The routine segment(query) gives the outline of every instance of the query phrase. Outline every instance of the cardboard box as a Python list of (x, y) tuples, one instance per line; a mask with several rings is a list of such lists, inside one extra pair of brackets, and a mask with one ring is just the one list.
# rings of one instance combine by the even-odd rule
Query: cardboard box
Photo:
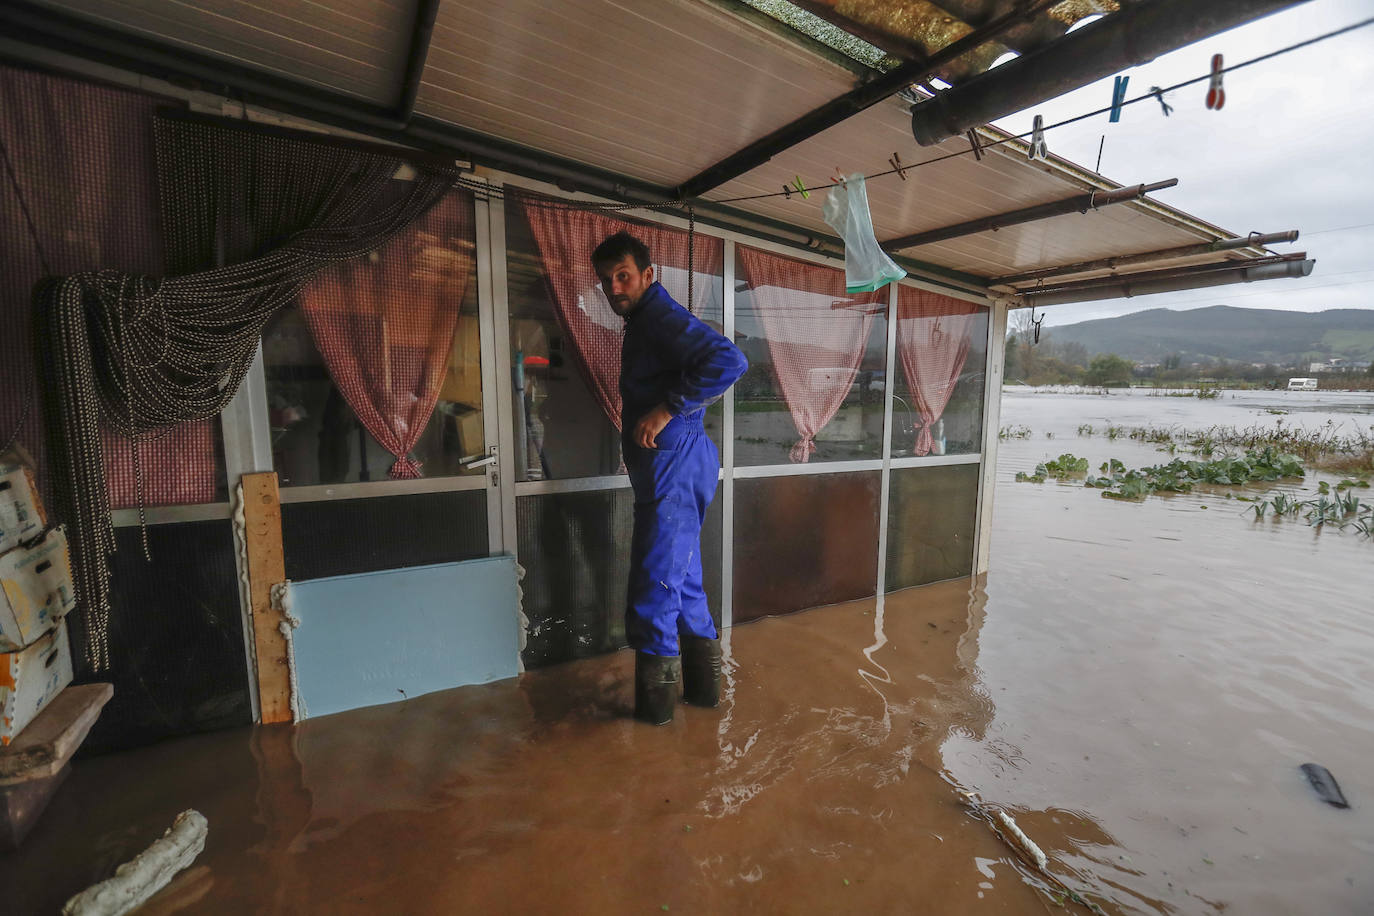
[(48, 532), (42, 540), (30, 546), (16, 548), (0, 556), (0, 652), (14, 651), (29, 645), (55, 626), (60, 618), (75, 607), (75, 601), (65, 529), (60, 527)]
[(20, 448), (16, 447), (0, 456), (0, 552), (12, 549), (20, 544), (41, 534), (47, 523), (45, 513), (38, 495), (31, 458)]
[(74, 678), (65, 622), (61, 622), (53, 631), (25, 649), (0, 655), (0, 746), (8, 746), (23, 730)]

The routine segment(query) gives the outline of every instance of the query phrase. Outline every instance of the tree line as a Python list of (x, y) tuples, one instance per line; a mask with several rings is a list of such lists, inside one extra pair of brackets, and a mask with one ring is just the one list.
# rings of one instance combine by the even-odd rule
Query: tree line
[[(1243, 384), (1256, 387), (1283, 387), (1289, 377), (1307, 375), (1307, 366), (1257, 365), (1223, 359), (1184, 363), (1180, 353), (1169, 354), (1156, 365), (1143, 366), (1114, 353), (1090, 354), (1084, 344), (1074, 341), (1057, 341), (1050, 330), (1042, 330), (1037, 339), (1029, 312), (1021, 310), (1013, 314), (1013, 324), (1006, 342), (1004, 376), (1005, 382), (1033, 385), (1082, 385), (1092, 387), (1114, 387), (1153, 382), (1163, 384), (1194, 385), (1202, 382)], [(1341, 387), (1362, 387), (1374, 378), (1374, 365), (1364, 376), (1338, 376)]]

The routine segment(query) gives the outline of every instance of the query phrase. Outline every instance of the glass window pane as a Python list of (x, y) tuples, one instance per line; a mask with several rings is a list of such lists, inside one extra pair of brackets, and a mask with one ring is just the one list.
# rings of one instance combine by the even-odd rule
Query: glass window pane
[(892, 468), (889, 486), (888, 551), (886, 570), (886, 586), (889, 591), (972, 574), (980, 464), (933, 467)]
[[(507, 261), (517, 479), (523, 481), (612, 475), (621, 472), (618, 379), (623, 321), (609, 308), (590, 263), (590, 254), (605, 237), (624, 229), (645, 241), (654, 260), (655, 276), (679, 303), (688, 306), (687, 272), (688, 233), (681, 229), (549, 205), (547, 199), (511, 194), (506, 199)], [(723, 243), (717, 238), (697, 233), (694, 240), (693, 312), (718, 331), (723, 330)], [(720, 446), (722, 408), (717, 404), (708, 409), (703, 421), (709, 436)]]
[(738, 622), (871, 596), (876, 592), (881, 475), (880, 471), (739, 479), (735, 484), (734, 622)]
[(987, 307), (908, 286), (899, 286), (897, 318), (897, 359), (895, 368), (892, 452), (894, 457), (977, 453), (981, 450), (984, 386), (989, 313)]
[(881, 458), (888, 290), (846, 295), (843, 269), (796, 260), (739, 246), (737, 250), (736, 341), (750, 361), (750, 369), (735, 387), (736, 466), (748, 466)]
[[(263, 346), (274, 463), (283, 487), (385, 480), (397, 459), (368, 429), (405, 438), (416, 415), (426, 423), (409, 452), (426, 478), (486, 473), (484, 469), (463, 469), (461, 462), (484, 454), (480, 342), (471, 196), (458, 192), (370, 257), (367, 264), (349, 262), (347, 276), (336, 277), (315, 324), (299, 302), (280, 312), (264, 331)], [(335, 370), (344, 374), (336, 381), (320, 348), (317, 333), (330, 334)], [(435, 334), (448, 338), (446, 353), (434, 349)], [(423, 416), (424, 396), (435, 397), (433, 411)], [(364, 422), (345, 393), (346, 388), (369, 422)], [(443, 311), (456, 306), (456, 321)]]
[[(624, 646), (624, 617), (629, 569), (629, 549), (633, 520), (633, 493), (628, 487), (590, 492), (523, 496), (516, 500), (519, 556), (527, 572), (522, 584), (522, 609), (527, 618), (527, 643), (522, 657), (527, 667), (534, 668), (611, 651)], [(714, 620), (720, 623), (722, 511), (719, 490), (704, 520), (701, 540), (704, 587)]]

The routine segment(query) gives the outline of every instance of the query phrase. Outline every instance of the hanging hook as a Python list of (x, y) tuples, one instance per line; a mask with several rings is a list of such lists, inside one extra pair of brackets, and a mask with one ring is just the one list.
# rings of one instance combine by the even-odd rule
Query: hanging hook
[(1031, 319), (1033, 331), (1033, 343), (1038, 345), (1040, 340), (1041, 328), (1045, 315), (1043, 311), (1038, 321), (1035, 317), (1035, 305), (1033, 304), (1031, 308)]

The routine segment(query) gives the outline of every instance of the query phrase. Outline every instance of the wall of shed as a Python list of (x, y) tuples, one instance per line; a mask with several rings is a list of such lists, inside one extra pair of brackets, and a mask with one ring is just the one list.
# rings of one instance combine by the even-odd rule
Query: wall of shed
[[(440, 476), (393, 482), (378, 472), (362, 478), (360, 462), (384, 469), (385, 453), (356, 429), (332, 481), (300, 470), (299, 454), (282, 452), (281, 391), (303, 378), (332, 389), (288, 315), (267, 330), (263, 384), (246, 385), (236, 406), (213, 423), (216, 440), (211, 456), (218, 479), (214, 497), (201, 502), (150, 501), (148, 532), (152, 562), (143, 560), (136, 511), (120, 510), (110, 674), (79, 673), (78, 680), (113, 679), (116, 693), (88, 742), (87, 752), (147, 743), (159, 738), (251, 723), (253, 704), (228, 493), (245, 464), (233, 455), (271, 454), (282, 480), (284, 550), (288, 577), (305, 579), (419, 566), (510, 552), (526, 570), (523, 612), (529, 623), (521, 662), (532, 668), (622, 648), (631, 494), (615, 455), (602, 455), (608, 440), (605, 420), (586, 408), (562, 433), (568, 454), (585, 454), (575, 472), (553, 481), (514, 473), (511, 444), (516, 418), (510, 368), (521, 323), (547, 306), (525, 233), (499, 201), (477, 203), (477, 280), (460, 309), (480, 330), (481, 416), (437, 411), (425, 438)], [(998, 323), (985, 318), (953, 401), (978, 411), (948, 425), (967, 441), (961, 452), (915, 457), (903, 443), (911, 432), (894, 389), (901, 369), (894, 355), (891, 321), (878, 322), (868, 358), (876, 361), (853, 394), (853, 422), (837, 423), (811, 464), (797, 465), (769, 455), (753, 420), (770, 397), (767, 378), (722, 402), (708, 422), (721, 445), (724, 478), (702, 535), (707, 587), (717, 618), (727, 625), (971, 574), (990, 519), (990, 450), (996, 443), (994, 373), (986, 357), (1001, 361)], [(28, 290), (40, 271), (32, 256), (9, 255), (3, 271), (0, 323), (8, 340), (27, 340)], [(719, 319), (727, 335), (737, 332), (737, 246), (774, 251), (843, 269), (843, 263), (792, 251), (735, 233), (698, 229), (726, 246)], [(36, 383), (31, 362), (8, 360), (3, 369), (0, 434), (12, 430)], [(31, 244), (20, 205), (7, 182), (0, 189), (0, 225), (11, 253)], [(76, 205), (64, 218), (74, 233), (117, 235), (124, 214)], [(482, 472), (462, 472), (454, 459), (472, 454), (501, 443), (501, 487), (489, 492)], [(52, 89), (73, 85), (67, 78), (6, 69), (0, 72), (7, 93), (37, 81)], [(83, 260), (62, 263), (61, 272), (122, 266), (94, 246)], [(148, 95), (101, 87), (96, 96), (111, 105), (147, 102)], [(21, 152), (36, 140), (0, 118), (7, 148)], [(100, 149), (66, 145), (76, 170)], [(37, 445), (42, 424), (30, 418), (19, 439)], [(117, 129), (138, 135), (152, 127), (127, 118)], [(757, 337), (738, 341), (754, 356), (768, 351)], [(523, 182), (513, 176), (491, 175), (492, 188)], [(654, 220), (684, 229), (683, 222), (655, 216)], [(142, 165), (154, 187), (150, 155)]]

